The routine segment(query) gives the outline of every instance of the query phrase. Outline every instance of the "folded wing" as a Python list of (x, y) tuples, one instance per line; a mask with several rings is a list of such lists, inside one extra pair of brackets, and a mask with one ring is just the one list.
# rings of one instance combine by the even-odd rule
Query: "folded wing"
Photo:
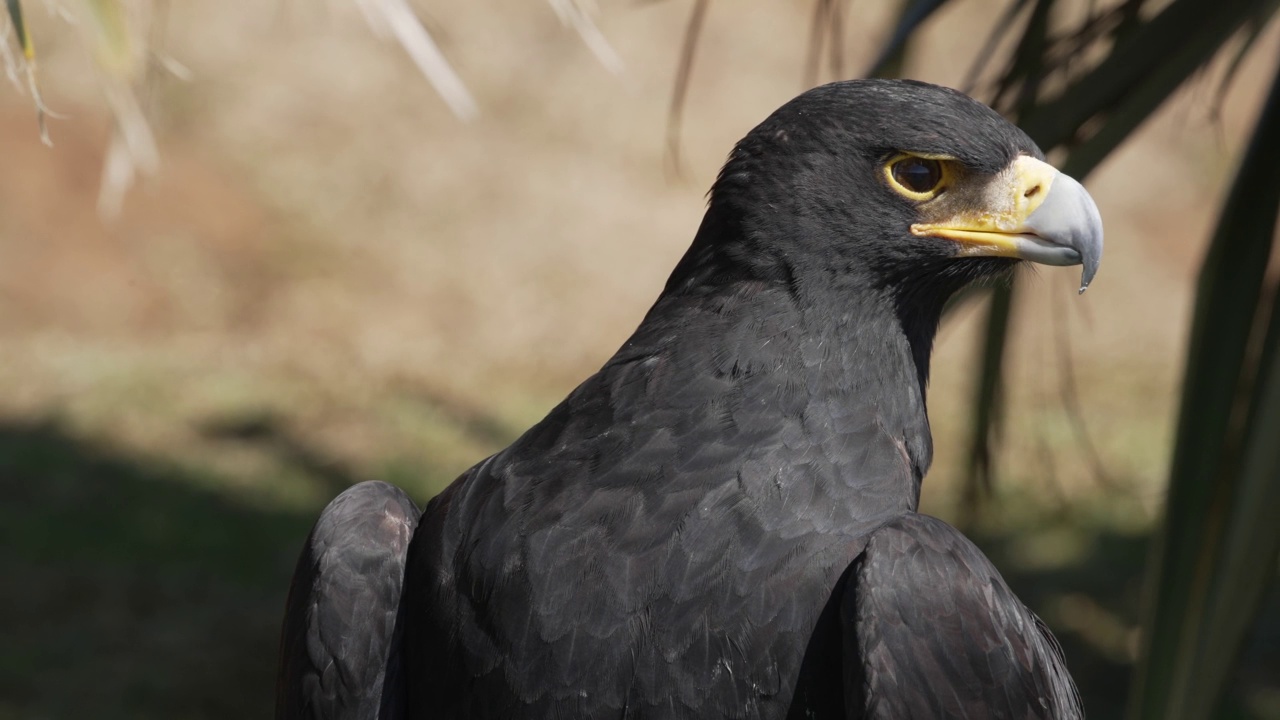
[(1084, 717), (1057, 643), (1042, 622), (1014, 596), (989, 560), (960, 532), (936, 518), (912, 513), (898, 518), (873, 533), (863, 554), (854, 562), (842, 604), (846, 701), (854, 718), (1039, 718), (1061, 720)]
[(309, 535), (292, 579), (282, 631), (276, 707), (276, 720), (390, 720), (403, 716), (403, 679), (400, 661), (400, 602), (407, 548), (419, 518), (419, 510), (402, 490), (382, 482), (367, 482), (353, 486), (329, 503)]

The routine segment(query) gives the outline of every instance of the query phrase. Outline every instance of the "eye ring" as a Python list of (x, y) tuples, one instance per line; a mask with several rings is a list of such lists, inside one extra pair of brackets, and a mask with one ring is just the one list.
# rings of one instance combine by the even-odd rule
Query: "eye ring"
[(947, 173), (945, 164), (941, 159), (904, 154), (893, 157), (885, 166), (885, 172), (891, 186), (897, 192), (913, 200), (920, 201), (931, 199), (943, 191)]

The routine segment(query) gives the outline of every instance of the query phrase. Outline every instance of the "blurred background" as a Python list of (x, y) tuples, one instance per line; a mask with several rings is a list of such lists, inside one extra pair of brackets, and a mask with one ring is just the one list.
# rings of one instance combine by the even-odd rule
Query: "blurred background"
[[(421, 2), (420, 17), (476, 99), (478, 117), (460, 122), (400, 48), (371, 34), (353, 5), (192, 0), (170, 5), (155, 47), (187, 70), (150, 77), (143, 102), (160, 151), (160, 169), (126, 194), (118, 217), (101, 216), (97, 197), (112, 119), (94, 61), (64, 19), (28, 2), (27, 27), (37, 44), (52, 147), (42, 146), (28, 93), (0, 84), (0, 718), (201, 718), (269, 716), (278, 627), (296, 554), (322, 505), (352, 481), (385, 478), (425, 501), (467, 467), (506, 444), (597, 368), (635, 327), (697, 229), (709, 186), (734, 140), (811, 83), (836, 78), (830, 62), (809, 68), (814, 0), (709, 4), (688, 83), (677, 168), (666, 148), (668, 112), (691, 2), (604, 2), (595, 18), (625, 66), (613, 75), (545, 3), (484, 0)], [(983, 328), (982, 302), (964, 303), (950, 315), (938, 339), (929, 398), (937, 458), (924, 486), (923, 510), (964, 525), (1062, 641), (1092, 718), (1122, 717), (1136, 657), (1148, 540), (1164, 503), (1197, 270), (1280, 56), (1280, 25), (1270, 24), (1219, 96), (1232, 57), (1220, 57), (1193, 77), (1088, 178), (1107, 227), (1107, 254), (1094, 286), (1077, 297), (1078, 269), (1024, 269), (1010, 325), (995, 481), (976, 501), (966, 480), (973, 394)], [(958, 87), (1004, 1), (951, 2), (923, 22), (903, 56), (902, 75)], [(1280, 600), (1273, 587), (1232, 679), (1220, 717), (1280, 718)], [(900, 17), (898, 3), (853, 2), (840, 32), (845, 77), (869, 67)]]

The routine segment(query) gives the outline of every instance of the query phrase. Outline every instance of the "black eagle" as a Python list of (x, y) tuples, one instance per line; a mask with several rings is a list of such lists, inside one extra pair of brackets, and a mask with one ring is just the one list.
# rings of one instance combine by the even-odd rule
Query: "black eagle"
[(1080, 718), (1082, 711), (1059, 649), (1043, 623), (1013, 595), (991, 563), (958, 530), (915, 510), (933, 451), (925, 401), (931, 348), (944, 304), (959, 288), (1010, 272), (1020, 261), (1083, 266), (1086, 286), (1101, 259), (1102, 229), (1096, 206), (1078, 183), (1049, 166), (1031, 139), (987, 107), (953, 90), (916, 82), (865, 80), (819, 86), (784, 105), (737, 144), (712, 189), (707, 212), (693, 242), (638, 329), (606, 364), (510, 446), (470, 469), (419, 511), (402, 491), (382, 483), (357, 484), (329, 504), (309, 537), (292, 582), (283, 632), (276, 718), (484, 719), (595, 718)]

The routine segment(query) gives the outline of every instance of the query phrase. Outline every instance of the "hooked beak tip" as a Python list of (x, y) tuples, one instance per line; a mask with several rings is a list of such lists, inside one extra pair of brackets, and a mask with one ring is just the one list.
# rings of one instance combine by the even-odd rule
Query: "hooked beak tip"
[(1083, 268), (1079, 293), (1083, 293), (1089, 286), (1098, 270), (1103, 250), (1103, 229), (1100, 213), (1093, 199), (1079, 182), (1067, 175), (1059, 173), (1056, 177), (1044, 201), (1026, 220), (1025, 228), (1040, 238), (1059, 247), (1073, 250)]

